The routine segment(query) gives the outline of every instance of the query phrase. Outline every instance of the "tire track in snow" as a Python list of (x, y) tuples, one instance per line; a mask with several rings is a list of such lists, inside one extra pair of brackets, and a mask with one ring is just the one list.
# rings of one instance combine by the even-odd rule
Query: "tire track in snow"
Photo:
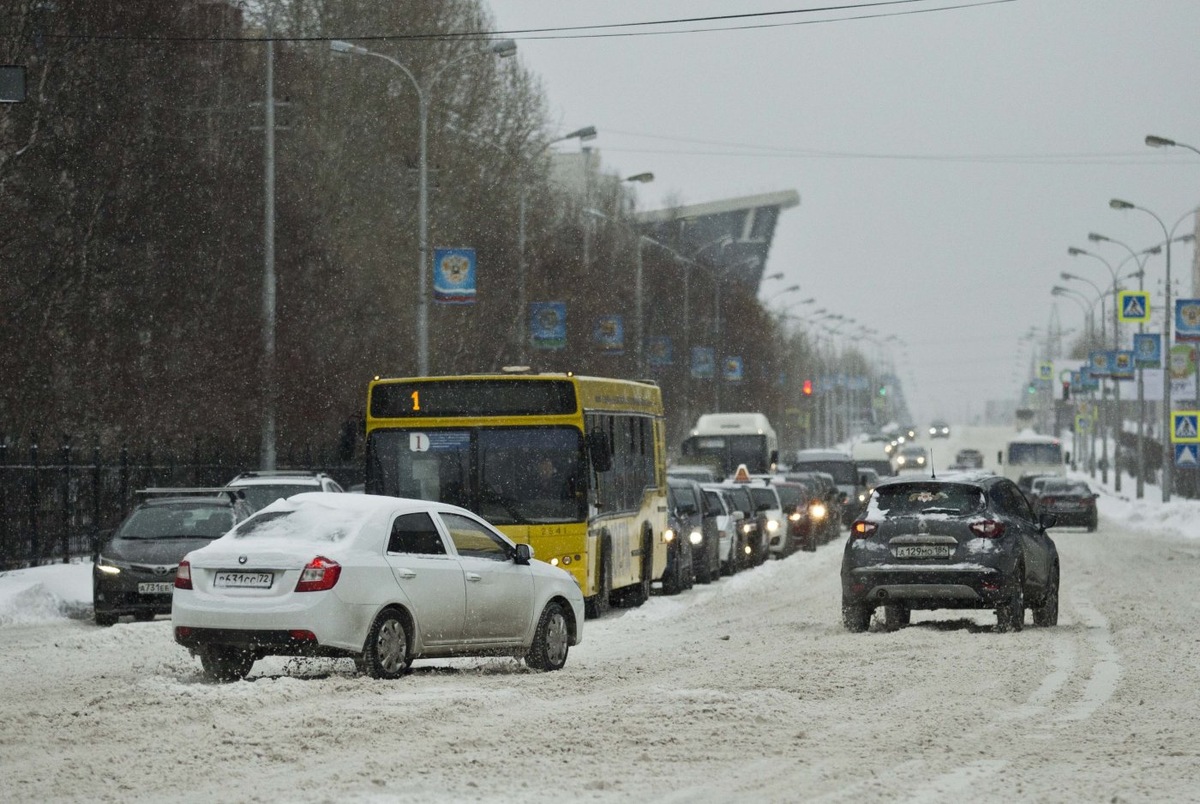
[(1112, 642), (1112, 634), (1108, 620), (1077, 587), (1072, 590), (1071, 605), (1079, 616), (1079, 622), (1087, 630), (1086, 635), (1097, 658), (1082, 693), (1081, 700), (1068, 712), (1059, 718), (1060, 721), (1073, 722), (1085, 720), (1110, 699), (1116, 690), (1124, 670), (1120, 657)]

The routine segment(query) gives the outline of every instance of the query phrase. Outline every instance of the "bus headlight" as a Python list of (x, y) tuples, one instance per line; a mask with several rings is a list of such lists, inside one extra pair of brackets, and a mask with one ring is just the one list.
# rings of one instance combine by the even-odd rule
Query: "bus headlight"
[(703, 536), (701, 531), (697, 530), (694, 530), (689, 533), (689, 540), (692, 545), (700, 545), (703, 540)]
[(669, 528), (664, 531), (663, 536), (664, 542), (672, 542), (675, 538), (675, 533), (673, 529)]
[(554, 557), (550, 559), (549, 563), (553, 566), (557, 567), (560, 563), (559, 559), (556, 557)]

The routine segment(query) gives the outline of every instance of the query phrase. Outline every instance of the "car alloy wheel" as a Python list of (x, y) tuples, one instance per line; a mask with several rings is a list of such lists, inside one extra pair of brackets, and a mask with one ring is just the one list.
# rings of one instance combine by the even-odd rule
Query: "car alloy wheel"
[(526, 664), (533, 669), (544, 671), (560, 670), (565, 664), (569, 648), (570, 639), (566, 616), (559, 602), (551, 601), (543, 611), (537, 627), (532, 645), (525, 658)]
[(364, 651), (364, 662), (367, 672), (371, 677), (392, 680), (400, 678), (407, 669), (410, 661), (408, 654), (408, 634), (402, 616), (394, 609), (387, 609), (378, 616), (369, 633)]

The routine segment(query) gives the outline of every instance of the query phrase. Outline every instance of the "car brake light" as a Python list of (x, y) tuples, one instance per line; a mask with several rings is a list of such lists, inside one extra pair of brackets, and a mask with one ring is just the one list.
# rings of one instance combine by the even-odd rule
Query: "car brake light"
[(864, 538), (876, 532), (878, 526), (876, 523), (863, 520), (857, 520), (851, 527), (851, 532), (855, 538)]
[(968, 526), (972, 532), (979, 536), (987, 538), (998, 538), (1002, 536), (1005, 530), (1004, 523), (993, 520), (983, 520), (974, 522)]
[(337, 562), (322, 556), (317, 556), (308, 563), (302, 571), (295, 590), (297, 592), (323, 591), (333, 588), (340, 576), (341, 566)]
[(184, 589), (189, 590), (193, 589), (190, 573), (190, 564), (187, 560), (182, 560), (177, 568), (174, 581), (174, 587), (178, 589)]

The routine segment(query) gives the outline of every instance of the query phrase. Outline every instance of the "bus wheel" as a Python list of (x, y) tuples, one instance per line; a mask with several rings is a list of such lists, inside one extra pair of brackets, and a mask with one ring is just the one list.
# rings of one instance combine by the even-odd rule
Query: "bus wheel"
[(599, 554), (599, 564), (597, 578), (597, 593), (585, 600), (585, 615), (589, 618), (596, 618), (603, 617), (610, 609), (610, 602), (612, 591), (612, 574), (611, 545), (608, 535), (603, 534)]
[(641, 575), (638, 583), (625, 589), (622, 601), (623, 605), (629, 607), (639, 607), (649, 599), (653, 577), (654, 548), (652, 531), (648, 526), (644, 526), (642, 535), (641, 564)]

